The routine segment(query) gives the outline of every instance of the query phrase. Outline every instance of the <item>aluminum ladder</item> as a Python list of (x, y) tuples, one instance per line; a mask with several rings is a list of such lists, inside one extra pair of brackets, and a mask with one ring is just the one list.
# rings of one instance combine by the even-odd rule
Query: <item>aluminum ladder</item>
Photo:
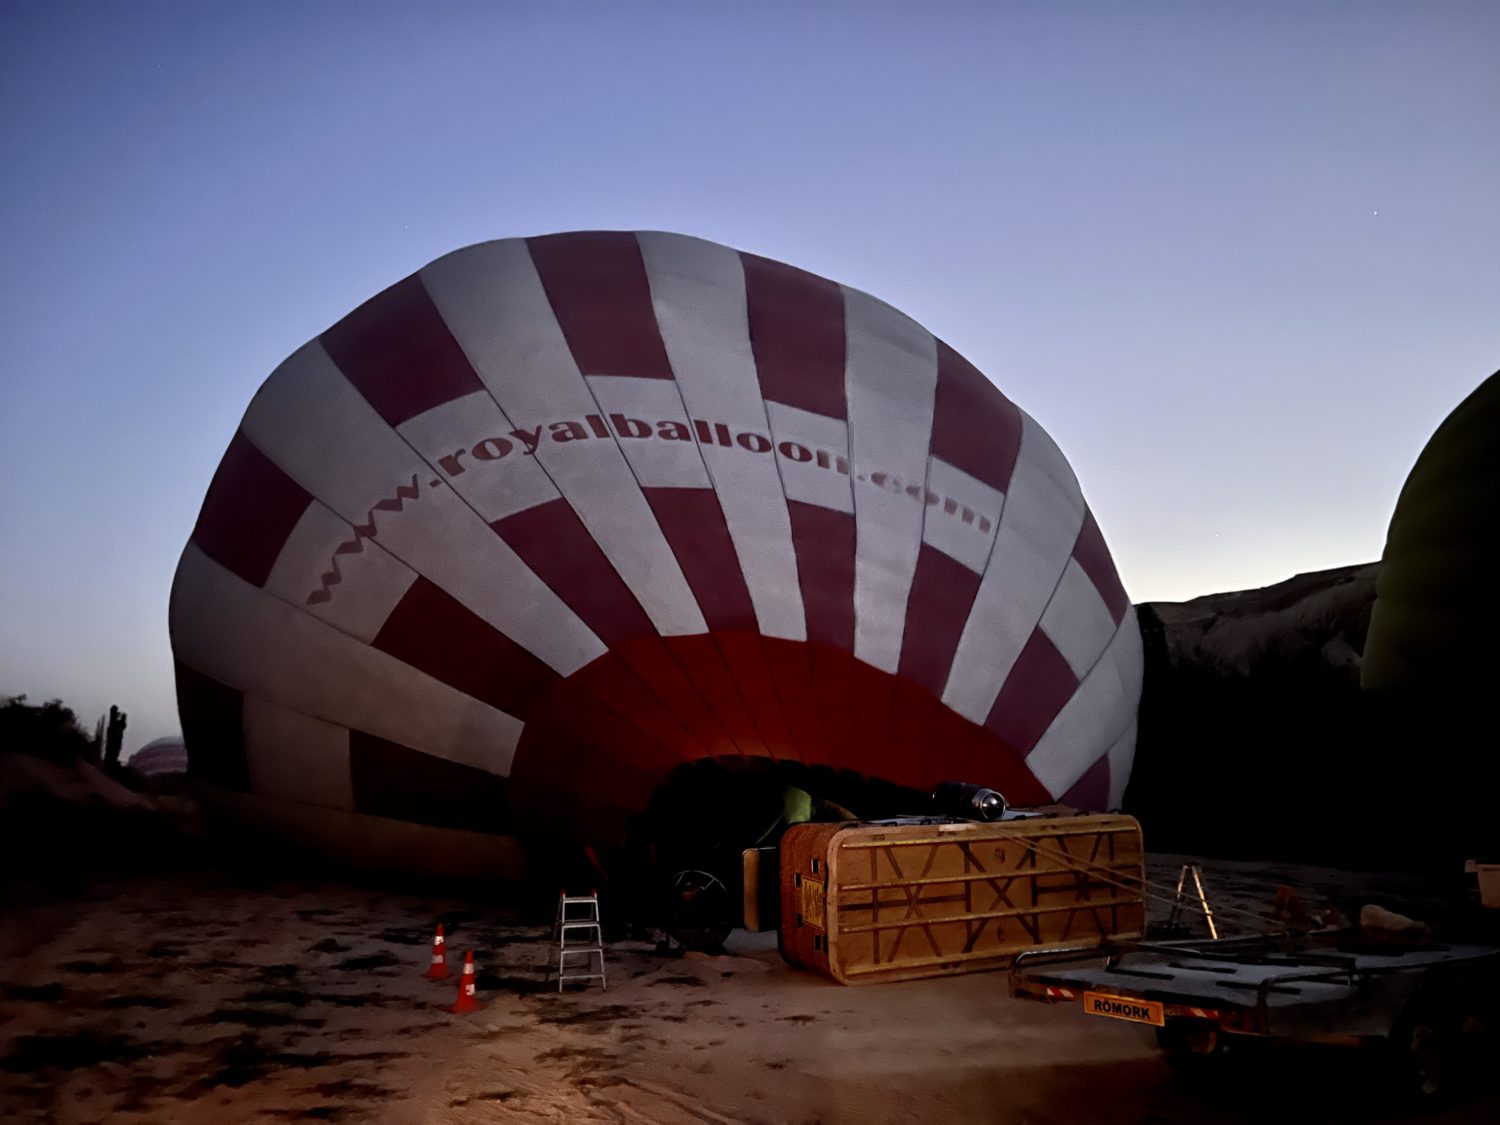
[[(556, 974), (560, 993), (565, 982), (598, 980), (602, 989), (607, 990), (601, 925), (597, 892), (592, 890), (588, 895), (571, 896), (560, 890), (552, 940), (557, 951)], [(546, 973), (549, 978), (553, 971), (550, 958)], [(581, 965), (577, 958), (584, 958)]]
[(1181, 921), (1181, 916), (1187, 895), (1186, 879), (1191, 875), (1196, 893), (1198, 904), (1206, 921), (1212, 940), (1219, 940), (1217, 925), (1205, 891), (1198, 863), (1184, 863), (1178, 878), (1175, 895), (1166, 926), (1167, 932), (1182, 932), (1184, 928)]

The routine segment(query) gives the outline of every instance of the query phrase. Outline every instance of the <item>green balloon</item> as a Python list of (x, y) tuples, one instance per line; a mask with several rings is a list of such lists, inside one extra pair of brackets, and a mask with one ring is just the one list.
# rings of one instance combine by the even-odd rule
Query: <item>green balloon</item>
[(1411, 471), (1397, 501), (1381, 565), (1361, 673), (1361, 684), (1368, 690), (1395, 693), (1467, 695), (1482, 684), (1492, 690), (1500, 672), (1500, 444), (1500, 372), (1487, 379), (1447, 417), (1429, 441)]

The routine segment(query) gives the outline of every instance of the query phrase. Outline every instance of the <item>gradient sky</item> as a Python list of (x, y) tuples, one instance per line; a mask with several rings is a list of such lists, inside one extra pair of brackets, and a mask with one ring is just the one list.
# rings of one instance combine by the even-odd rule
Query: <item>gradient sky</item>
[(157, 3), (2, 0), (0, 21), (0, 692), (65, 697), (89, 721), (112, 701), (131, 713), (126, 748), (177, 729), (165, 619), (170, 580), (211, 474), (254, 390), (283, 357), (369, 296), (445, 252), (480, 240), (583, 228), (652, 228), (692, 233), (799, 265), (885, 298), (955, 345), (1046, 427), (1070, 457), (1135, 600), (1186, 598), (1378, 557), (1398, 487), (1432, 429), (1500, 360), (1500, 4), (1475, 2), (887, 4)]

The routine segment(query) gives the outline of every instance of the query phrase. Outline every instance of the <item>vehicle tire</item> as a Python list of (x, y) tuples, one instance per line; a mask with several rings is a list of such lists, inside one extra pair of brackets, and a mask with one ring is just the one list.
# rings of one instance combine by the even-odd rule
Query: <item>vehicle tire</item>
[(1396, 1023), (1389, 1038), (1394, 1077), (1400, 1094), (1410, 1103), (1418, 1107), (1438, 1105), (1453, 1092), (1457, 1080), (1458, 1059), (1455, 1052), (1457, 1027), (1444, 1011), (1434, 1004), (1413, 1002)]
[(1156, 1030), (1157, 1042), (1169, 1066), (1180, 1072), (1196, 1074), (1205, 1073), (1220, 1067), (1227, 1052), (1226, 1038), (1214, 1022), (1206, 1020), (1178, 1018), (1169, 1020), (1164, 1026)]
[(687, 949), (705, 952), (718, 952), (734, 928), (733, 901), (726, 884), (712, 873), (699, 869), (687, 869), (678, 872), (671, 881), (669, 899), (668, 933)]
[(1459, 1078), (1466, 1090), (1472, 1085), (1492, 1080), (1500, 1063), (1500, 1025), (1490, 1013), (1490, 1007), (1472, 1000), (1461, 1009), (1461, 1013), (1454, 1023), (1454, 1049), (1452, 1053)]

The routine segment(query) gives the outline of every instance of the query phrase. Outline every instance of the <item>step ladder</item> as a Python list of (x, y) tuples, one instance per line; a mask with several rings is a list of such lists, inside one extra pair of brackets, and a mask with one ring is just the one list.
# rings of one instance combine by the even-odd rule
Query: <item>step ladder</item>
[[(557, 951), (556, 969), (559, 993), (566, 982), (598, 980), (602, 989), (607, 989), (597, 891), (591, 891), (588, 895), (572, 896), (560, 891), (552, 941)], [(549, 957), (547, 972), (549, 979), (553, 969)]]
[(1178, 878), (1175, 895), (1167, 925), (1168, 932), (1182, 932), (1183, 928), (1181, 917), (1189, 893), (1186, 885), (1189, 875), (1193, 880), (1197, 903), (1206, 921), (1212, 940), (1219, 941), (1219, 935), (1215, 919), (1206, 894), (1198, 863), (1184, 863)]

